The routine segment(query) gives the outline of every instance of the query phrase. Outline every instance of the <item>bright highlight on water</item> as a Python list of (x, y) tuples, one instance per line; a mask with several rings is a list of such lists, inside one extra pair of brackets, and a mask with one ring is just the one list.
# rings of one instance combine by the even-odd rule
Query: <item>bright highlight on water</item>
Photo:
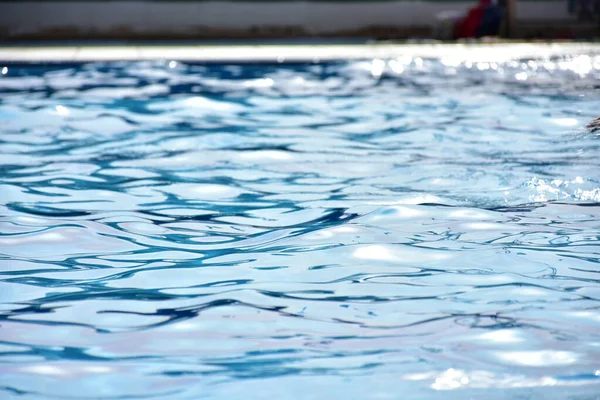
[(469, 399), (596, 399), (600, 390), (600, 136), (584, 127), (600, 114), (600, 56), (586, 54), (551, 58), (492, 61), (413, 57), (332, 63), (197, 65), (177, 61), (0, 66), (0, 399)]

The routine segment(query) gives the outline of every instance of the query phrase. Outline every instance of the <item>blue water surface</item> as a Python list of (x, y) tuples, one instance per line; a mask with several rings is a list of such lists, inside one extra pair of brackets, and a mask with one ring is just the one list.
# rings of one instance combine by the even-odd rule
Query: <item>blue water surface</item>
[(69, 65), (7, 65), (0, 76), (0, 399), (349, 399), (599, 399), (600, 395), (600, 135), (584, 130), (585, 123), (600, 115), (600, 56), (583, 54), (551, 59), (515, 60), (501, 63), (409, 58), (316, 64), (240, 65), (192, 65), (173, 61)]

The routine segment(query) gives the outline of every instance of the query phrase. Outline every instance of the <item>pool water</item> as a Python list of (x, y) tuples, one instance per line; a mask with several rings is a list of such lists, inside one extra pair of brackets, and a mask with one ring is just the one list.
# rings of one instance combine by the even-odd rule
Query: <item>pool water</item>
[(600, 56), (590, 54), (499, 62), (410, 58), (323, 63), (260, 65), (194, 65), (175, 62), (95, 63), (76, 65), (9, 65), (1, 69), (0, 85), (0, 399), (479, 399), (599, 399), (600, 385), (600, 135), (584, 130), (585, 124), (600, 115)]

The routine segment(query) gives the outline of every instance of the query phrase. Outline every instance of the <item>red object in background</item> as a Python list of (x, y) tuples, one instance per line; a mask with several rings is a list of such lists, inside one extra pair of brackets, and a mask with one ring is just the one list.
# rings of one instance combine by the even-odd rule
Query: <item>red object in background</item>
[(564, 29), (560, 31), (559, 31), (556, 36), (556, 39), (567, 40), (571, 40), (575, 37), (570, 29)]
[(490, 5), (491, 1), (489, 0), (480, 0), (478, 5), (470, 9), (468, 13), (465, 18), (458, 22), (456, 29), (456, 38), (471, 38), (476, 37), (478, 29), (481, 24), (484, 12), (486, 6)]

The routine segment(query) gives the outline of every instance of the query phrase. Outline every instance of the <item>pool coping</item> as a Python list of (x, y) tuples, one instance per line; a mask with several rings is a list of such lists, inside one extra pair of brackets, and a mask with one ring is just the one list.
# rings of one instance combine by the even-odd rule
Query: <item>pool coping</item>
[(502, 41), (493, 43), (478, 42), (470, 43), (421, 43), (311, 44), (197, 44), (171, 45), (148, 45), (144, 44), (116, 45), (0, 45), (0, 63), (63, 63), (165, 60), (205, 63), (215, 62), (222, 63), (255, 63), (324, 62), (331, 61), (377, 59), (390, 59), (402, 57), (447, 58), (486, 62), (499, 62), (516, 59), (584, 55), (600, 55), (600, 43), (589, 42), (509, 42)]

